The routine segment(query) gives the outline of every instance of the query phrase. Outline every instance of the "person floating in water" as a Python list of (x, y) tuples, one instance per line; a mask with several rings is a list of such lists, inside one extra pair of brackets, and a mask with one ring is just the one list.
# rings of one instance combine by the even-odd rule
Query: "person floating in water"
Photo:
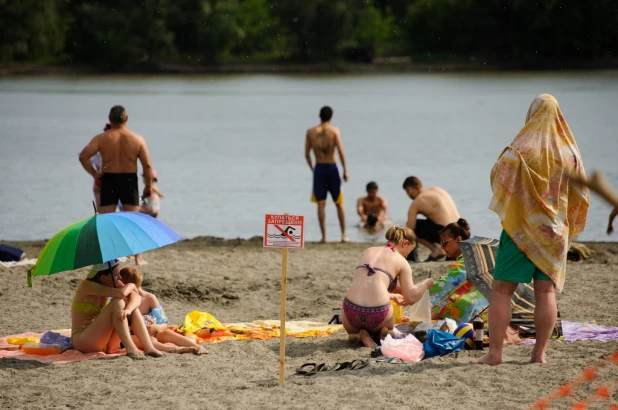
[[(335, 152), (338, 151), (343, 168), (343, 180), (347, 183), (348, 177), (345, 153), (344, 153), (339, 129), (330, 124), (333, 113), (332, 108), (325, 106), (320, 109), (320, 124), (307, 130), (305, 144), (305, 156), (308, 164), (313, 173), (313, 190), (312, 201), (318, 204), (318, 218), (322, 235), (322, 243), (327, 242), (325, 210), (327, 196), (329, 192), (336, 206), (340, 225), (342, 242), (350, 242), (345, 233), (345, 213), (343, 205), (343, 193), (341, 189), (341, 177), (338, 170)], [(310, 152), (313, 151), (316, 163), (314, 167)]]
[(383, 197), (378, 195), (378, 186), (376, 182), (372, 181), (366, 185), (367, 195), (359, 198), (357, 201), (357, 211), (361, 219), (361, 227), (373, 230), (381, 229), (388, 220), (388, 209), (387, 200)]

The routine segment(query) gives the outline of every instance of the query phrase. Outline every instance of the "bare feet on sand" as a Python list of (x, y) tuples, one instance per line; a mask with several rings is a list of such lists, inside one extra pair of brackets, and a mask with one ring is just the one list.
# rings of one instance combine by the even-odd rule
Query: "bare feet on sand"
[(170, 349), (170, 353), (179, 354), (192, 353), (196, 355), (200, 355), (207, 354), (207, 350), (202, 346), (197, 346), (199, 347), (178, 347), (171, 350)]
[(344, 236), (343, 236), (341, 240), (342, 243), (349, 243), (350, 241), (350, 239), (348, 237)]
[(141, 254), (136, 254), (135, 257), (135, 262), (137, 266), (142, 266), (148, 264), (148, 262), (144, 260)]
[(193, 353), (195, 349), (196, 348), (190, 347), (176, 347), (169, 351), (169, 353), (178, 354)]
[(473, 364), (481, 364), (493, 366), (498, 365), (502, 363), (502, 357), (497, 357), (490, 353), (489, 353), (477, 360), (471, 360), (470, 363)]
[(373, 340), (370, 335), (366, 330), (362, 329), (361, 329), (359, 333), (361, 341), (365, 347), (373, 348), (377, 347), (377, 345)]
[(531, 359), (529, 363), (539, 363), (543, 364), (547, 363), (545, 352), (537, 353), (536, 349), (534, 347), (533, 349)]
[(327, 239), (326, 238), (322, 238), (319, 243), (323, 244), (327, 243)]
[(165, 354), (157, 350), (151, 350), (153, 351), (145, 352), (145, 353), (147, 356), (157, 358), (165, 356), (163, 355)]
[(191, 348), (193, 349), (193, 353), (197, 355), (201, 355), (206, 354), (208, 353), (206, 349), (202, 346), (201, 345), (195, 348)]
[(142, 353), (138, 352), (129, 352), (125, 355), (128, 357), (134, 360), (145, 360), (146, 358)]
[(384, 340), (385, 339), (387, 335), (391, 335), (392, 338), (393, 334), (391, 330), (390, 332), (389, 329), (385, 327), (383, 327), (380, 332), (380, 336), (379, 337), (380, 340)]

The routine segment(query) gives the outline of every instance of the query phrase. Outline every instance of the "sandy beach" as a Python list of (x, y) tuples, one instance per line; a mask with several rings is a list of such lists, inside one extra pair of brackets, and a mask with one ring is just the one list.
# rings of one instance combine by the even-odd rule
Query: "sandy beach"
[[(294, 369), (307, 362), (330, 363), (356, 359), (369, 359), (370, 349), (349, 345), (345, 332), (341, 331), (327, 338), (287, 338), (286, 385), (278, 387), (279, 340), (228, 342), (205, 344), (210, 354), (203, 356), (169, 354), (162, 358), (134, 361), (124, 356), (102, 360), (91, 360), (58, 365), (12, 359), (0, 359), (0, 409), (76, 408), (187, 409), (252, 408), (343, 409), (456, 409), (473, 407), (485, 409), (524, 409), (579, 375), (588, 366), (618, 350), (618, 342), (587, 341), (570, 343), (551, 342), (547, 365), (526, 365), (532, 346), (506, 346), (505, 364), (494, 368), (468, 365), (477, 352), (465, 352), (412, 364), (398, 365), (372, 362), (365, 369), (323, 373), (310, 377), (295, 375)], [(223, 322), (279, 319), (281, 251), (262, 248), (261, 237), (250, 240), (229, 240), (201, 237), (146, 253), (145, 288), (157, 294), (173, 324), (180, 324), (187, 313), (196, 309), (210, 313)], [(322, 244), (308, 243), (305, 249), (290, 251), (287, 293), (287, 316), (289, 320), (309, 319), (326, 322), (332, 317), (332, 308), (340, 306), (358, 256), (367, 244)], [(33, 289), (26, 286), (26, 267), (0, 268), (0, 336), (32, 331), (39, 332), (70, 327), (70, 302), (77, 285), (86, 276), (86, 269), (33, 278)], [(614, 301), (618, 280), (618, 243), (587, 243), (597, 253), (584, 262), (569, 262), (565, 288), (558, 301), (563, 319), (576, 322), (596, 321), (599, 325), (618, 326), (618, 306)], [(444, 273), (448, 262), (413, 264), (414, 281)], [(45, 241), (7, 243), (25, 250), (29, 258), (37, 257)], [(599, 380), (613, 383), (618, 377), (618, 366), (608, 366), (599, 373)], [(589, 384), (575, 391), (577, 397), (587, 397), (593, 389)], [(562, 398), (549, 408), (571, 408), (572, 402)], [(605, 402), (598, 408), (608, 408)]]

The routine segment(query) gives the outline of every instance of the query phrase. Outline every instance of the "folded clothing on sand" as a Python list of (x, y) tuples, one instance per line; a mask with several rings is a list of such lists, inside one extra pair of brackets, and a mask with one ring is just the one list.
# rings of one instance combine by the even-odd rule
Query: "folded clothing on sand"
[(71, 340), (70, 337), (64, 335), (53, 331), (48, 331), (41, 336), (40, 342), (44, 344), (57, 345), (59, 346), (62, 352), (72, 348)]

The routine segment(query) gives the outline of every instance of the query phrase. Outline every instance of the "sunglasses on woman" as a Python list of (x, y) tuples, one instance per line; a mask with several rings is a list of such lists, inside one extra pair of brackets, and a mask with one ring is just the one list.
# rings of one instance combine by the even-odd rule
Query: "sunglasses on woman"
[(441, 240), (440, 243), (443, 248), (448, 242), (455, 240), (453, 239), (455, 238), (450, 238), (452, 239), (445, 240)]

